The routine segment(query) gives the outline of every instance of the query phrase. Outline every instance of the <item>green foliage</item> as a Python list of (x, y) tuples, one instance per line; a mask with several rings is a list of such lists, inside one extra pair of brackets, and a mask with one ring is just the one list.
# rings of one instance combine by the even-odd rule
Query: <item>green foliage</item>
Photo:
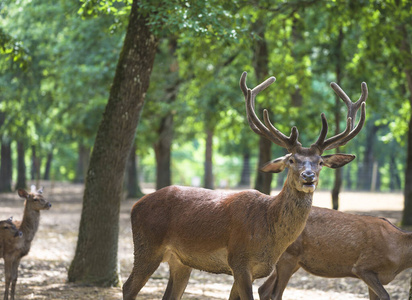
[[(152, 146), (158, 139), (157, 131), (163, 118), (171, 113), (176, 121), (172, 158), (173, 182), (189, 184), (193, 176), (202, 177), (205, 129), (214, 129), (216, 183), (228, 179), (233, 184), (240, 172), (242, 155), (246, 150), (252, 154), (254, 169), (259, 139), (250, 129), (245, 118), (244, 99), (238, 85), (241, 72), (248, 71), (247, 83), (250, 88), (259, 83), (254, 72), (254, 45), (262, 39), (266, 40), (269, 55), (267, 76), (275, 76), (278, 80), (257, 97), (257, 113), (261, 118), (263, 106), (270, 109), (272, 122), (287, 135), (294, 124), (300, 129), (300, 141), (307, 147), (316, 139), (320, 128), (320, 112), (326, 112), (331, 132), (335, 131), (334, 113), (337, 109), (341, 117), (341, 131), (344, 126), (345, 108), (341, 102), (336, 106), (334, 93), (328, 83), (337, 80), (337, 67), (341, 86), (354, 101), (360, 96), (360, 82), (367, 81), (370, 93), (367, 103), (367, 121), (378, 127), (374, 156), (378, 160), (384, 189), (389, 189), (392, 147), (400, 148), (395, 154), (398, 173), (403, 174), (404, 148), (410, 113), (409, 92), (404, 73), (405, 57), (412, 55), (399, 48), (402, 40), (399, 28), (406, 28), (410, 40), (412, 36), (412, 10), (410, 1), (352, 1), (340, 0), (324, 2), (314, 1), (240, 1), (142, 0), (137, 2), (139, 13), (144, 15), (153, 32), (160, 41), (146, 104), (138, 130), (138, 149), (145, 179), (153, 181), (155, 176)], [(43, 157), (49, 150), (54, 152), (53, 177), (60, 179), (73, 179), (76, 164), (78, 143), (91, 147), (106, 103), (132, 4), (132, 0), (84, 0), (80, 1), (21, 0), (5, 2), (1, 7), (0, 48), (0, 110), (6, 117), (0, 132), (3, 138), (22, 139), (38, 148)], [(358, 153), (359, 166), (364, 160), (366, 133), (362, 133), (341, 151)], [(356, 180), (358, 164), (352, 163), (350, 179)], [(322, 177), (322, 187), (327, 188), (331, 183), (328, 175)], [(273, 147), (273, 157), (284, 154), (279, 147)], [(178, 87), (172, 101), (170, 89), (173, 85)], [(299, 93), (301, 103), (292, 97)]]

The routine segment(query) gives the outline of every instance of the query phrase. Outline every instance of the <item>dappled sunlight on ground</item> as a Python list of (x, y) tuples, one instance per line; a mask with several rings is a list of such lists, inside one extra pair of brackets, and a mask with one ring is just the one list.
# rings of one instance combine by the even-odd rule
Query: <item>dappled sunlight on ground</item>
[[(98, 299), (108, 300), (121, 299), (121, 288), (102, 288), (81, 286), (67, 283), (67, 271), (74, 254), (77, 238), (77, 234), (80, 218), (83, 186), (76, 184), (44, 182), (44, 195), (53, 205), (50, 211), (42, 211), (40, 226), (29, 255), (23, 258), (19, 270), (19, 277), (17, 285), (17, 299)], [(303, 270), (299, 270), (291, 279), (283, 297), (284, 300), (310, 299), (327, 300), (360, 299), (368, 299), (366, 285), (359, 280), (350, 278), (326, 279), (310, 275)], [(341, 209), (345, 211), (382, 216), (388, 218), (396, 224), (400, 219), (403, 206), (403, 198), (401, 194), (383, 193), (350, 193), (341, 193)], [(233, 280), (231, 276), (211, 274), (194, 270), (185, 293), (182, 299), (228, 299)], [(136, 199), (122, 202), (120, 220), (119, 258), (122, 281), (126, 280), (131, 270), (133, 261), (133, 247), (130, 224), (130, 210)], [(167, 284), (168, 268), (166, 264), (162, 264), (142, 290), (137, 299), (161, 299)], [(0, 219), (5, 219), (13, 215), (15, 219), (20, 220), (23, 212), (23, 199), (19, 198), (17, 193), (1, 195)], [(412, 271), (404, 271), (390, 284), (386, 287), (392, 299), (403, 300), (407, 298)], [(330, 192), (316, 191), (314, 199), (314, 205), (330, 208)], [(2, 259), (0, 265), (0, 297), (4, 290), (4, 267)], [(265, 279), (256, 280), (254, 287), (255, 298), (258, 299), (257, 288)], [(145, 192), (152, 191), (145, 188)]]

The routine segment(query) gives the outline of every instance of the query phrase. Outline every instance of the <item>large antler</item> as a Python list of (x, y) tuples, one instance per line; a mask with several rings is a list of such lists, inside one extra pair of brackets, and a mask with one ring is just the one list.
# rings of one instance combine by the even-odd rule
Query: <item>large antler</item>
[[(322, 129), (318, 141), (311, 146), (316, 147), (320, 149), (321, 152), (339, 147), (345, 145), (348, 141), (352, 139), (359, 133), (363, 126), (365, 121), (366, 115), (366, 106), (365, 102), (367, 98), (368, 94), (367, 86), (365, 82), (362, 82), (361, 87), (362, 92), (360, 97), (358, 101), (352, 102), (346, 94), (336, 83), (332, 82), (331, 86), (339, 97), (343, 100), (346, 105), (348, 109), (347, 116), (347, 123), (345, 131), (326, 140), (325, 140), (328, 128), (326, 117), (322, 113)], [(359, 121), (356, 127), (354, 128), (357, 111), (360, 109), (361, 107), (361, 113)]]
[(275, 77), (271, 77), (266, 80), (251, 90), (246, 86), (246, 82), (247, 72), (243, 72), (240, 81), (240, 87), (245, 97), (246, 103), (246, 108), (247, 118), (250, 126), (253, 131), (258, 134), (268, 139), (278, 145), (287, 149), (290, 153), (297, 146), (301, 146), (297, 139), (298, 139), (298, 131), (296, 127), (292, 127), (290, 136), (288, 137), (281, 132), (273, 126), (269, 119), (268, 111), (264, 108), (263, 114), (265, 126), (260, 120), (255, 113), (255, 99), (257, 94), (261, 91), (265, 89), (277, 79)]

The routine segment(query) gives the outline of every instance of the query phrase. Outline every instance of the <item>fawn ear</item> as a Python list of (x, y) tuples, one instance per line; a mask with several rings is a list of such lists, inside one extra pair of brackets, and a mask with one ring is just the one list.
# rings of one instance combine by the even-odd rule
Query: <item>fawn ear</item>
[(13, 218), (13, 216), (12, 216), (8, 218), (7, 221), (12, 222)]
[(42, 185), (39, 190), (37, 192), (38, 194), (42, 194), (43, 192), (44, 187)]
[(34, 193), (36, 192), (36, 186), (35, 185), (31, 185), (31, 192)]
[(22, 198), (26, 198), (28, 197), (28, 193), (23, 189), (18, 189), (18, 195)]
[(331, 168), (339, 168), (351, 162), (356, 157), (355, 155), (347, 154), (332, 154), (334, 155), (330, 155), (322, 156), (322, 157), (324, 164), (324, 166)]
[(288, 155), (281, 157), (280, 157), (269, 162), (262, 166), (260, 169), (262, 172), (273, 173), (279, 173), (283, 171), (285, 169), (286, 165), (286, 161), (289, 159), (290, 155), (289, 153)]

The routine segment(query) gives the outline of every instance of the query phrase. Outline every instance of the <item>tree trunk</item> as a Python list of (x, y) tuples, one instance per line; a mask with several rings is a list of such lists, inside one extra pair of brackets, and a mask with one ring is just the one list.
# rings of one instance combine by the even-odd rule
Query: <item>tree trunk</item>
[(26, 189), (27, 185), (26, 180), (26, 174), (25, 153), (25, 147), (24, 142), (20, 141), (18, 141), (17, 146), (17, 180), (15, 188), (16, 190), (21, 188), (22, 189)]
[(364, 155), (362, 166), (359, 171), (358, 182), (358, 189), (366, 191), (370, 191), (371, 187), (372, 180), (373, 164), (375, 160), (374, 155), (376, 136), (377, 132), (380, 127), (373, 124), (373, 122), (369, 122), (366, 126), (367, 131), (366, 134), (365, 150)]
[(127, 187), (127, 197), (130, 198), (140, 198), (144, 195), (141, 189), (139, 184), (138, 173), (138, 166), (136, 156), (136, 147), (135, 143), (133, 143), (131, 152), (130, 152), (127, 169), (126, 185)]
[(251, 168), (250, 167), (250, 154), (249, 149), (248, 149), (244, 151), (243, 156), (242, 170), (240, 180), (238, 184), (239, 187), (250, 187)]
[[(410, 109), (410, 117), (408, 130), (407, 137), (408, 142), (407, 143), (406, 166), (405, 171), (404, 200), (404, 208), (402, 222), (403, 225), (411, 226), (412, 224), (412, 161), (412, 109)], [(409, 89), (409, 101), (412, 108), (412, 54), (410, 45), (408, 41), (408, 37), (406, 28), (404, 24), (401, 28), (403, 35), (402, 43), (400, 48), (406, 58), (404, 71), (406, 76), (408, 89)]]
[(37, 146), (33, 145), (31, 147), (32, 152), (31, 169), (31, 180), (36, 180), (37, 183), (35, 184), (37, 185), (40, 179), (40, 160), (37, 154), (36, 147)]
[(12, 174), (12, 165), (11, 146), (11, 142), (5, 138), (3, 138), (3, 140), (1, 144), (1, 148), (0, 171), (0, 192), (3, 193), (7, 192), (11, 192)]
[(272, 142), (263, 137), (260, 137), (259, 142), (259, 152), (258, 171), (255, 182), (255, 189), (263, 193), (270, 195), (271, 191), (272, 173), (265, 173), (260, 171), (260, 169), (263, 165), (271, 160), (271, 144)]
[(213, 129), (207, 129), (206, 132), (206, 139), (205, 160), (204, 188), (212, 189), (214, 188), (213, 177), (213, 164), (212, 160), (213, 152), (213, 137), (214, 133)]
[[(258, 82), (262, 82), (268, 75), (268, 63), (269, 57), (268, 53), (267, 44), (265, 37), (266, 24), (264, 22), (262, 18), (258, 18), (258, 20), (252, 25), (253, 29), (259, 38), (255, 40), (253, 52), (254, 56), (254, 67), (257, 79)], [(273, 174), (271, 173), (264, 173), (260, 171), (260, 167), (271, 160), (271, 141), (270, 141), (263, 137), (260, 137), (259, 144), (259, 149), (258, 168), (255, 183), (255, 188), (261, 192), (266, 194), (270, 194), (271, 190), (271, 185)]]
[(131, 9), (129, 23), (117, 66), (107, 105), (98, 129), (86, 179), (79, 233), (75, 255), (68, 272), (68, 282), (79, 282), (102, 286), (119, 286), (118, 261), (117, 257), (118, 247), (119, 223), (119, 212), (122, 195), (122, 188), (127, 160), (130, 154), (141, 111), (144, 104), (144, 97), (148, 88), (158, 41), (152, 34), (147, 24), (146, 18), (139, 13), (138, 0), (134, 0)]
[(45, 168), (43, 176), (44, 181), (45, 180), (50, 180), (50, 176), (51, 166), (53, 158), (53, 150), (50, 150), (50, 151), (47, 156)]
[(87, 169), (89, 164), (90, 158), (90, 148), (81, 143), (79, 143), (78, 148), (78, 158), (76, 170), (76, 176), (74, 182), (79, 183), (84, 183), (87, 173)]
[(160, 189), (167, 186), (171, 185), (171, 150), (173, 138), (173, 114), (169, 114), (162, 118), (158, 132), (158, 140), (154, 145), (154, 149), (156, 160), (156, 189)]
[[(342, 43), (344, 39), (344, 35), (341, 27), (340, 29), (337, 42), (335, 50), (336, 50), (335, 66), (336, 66), (335, 72), (336, 76), (336, 82), (339, 86), (341, 84), (342, 70), (341, 66), (342, 62), (342, 57), (341, 53), (342, 47)], [(339, 205), (339, 196), (342, 184), (342, 169), (338, 168), (334, 170), (335, 176), (334, 181), (334, 185), (331, 193), (332, 201), (332, 208), (338, 211)], [(340, 98), (337, 94), (335, 97), (335, 135), (338, 135), (340, 132)], [(336, 148), (335, 153), (339, 153), (339, 148)]]

